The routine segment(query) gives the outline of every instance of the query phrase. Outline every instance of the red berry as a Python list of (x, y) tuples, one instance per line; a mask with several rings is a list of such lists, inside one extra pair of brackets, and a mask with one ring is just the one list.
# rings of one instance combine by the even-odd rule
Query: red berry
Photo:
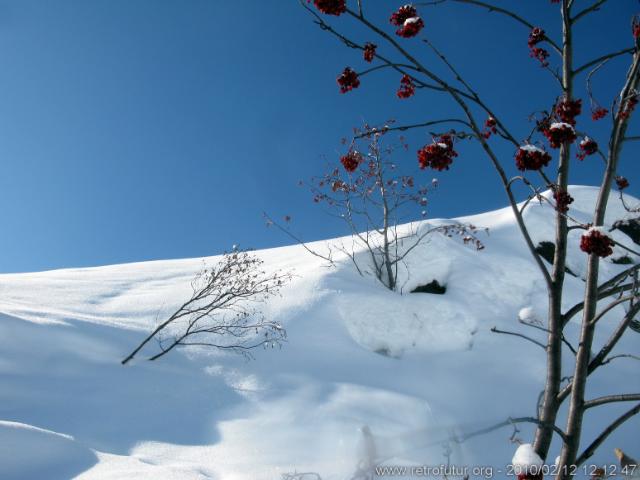
[(405, 38), (410, 38), (416, 36), (424, 27), (424, 22), (418, 15), (417, 11), (412, 5), (405, 5), (392, 14), (389, 21), (394, 25), (401, 27), (396, 30), (396, 34)]
[(549, 128), (543, 131), (544, 134), (547, 138), (552, 148), (560, 148), (561, 145), (565, 143), (571, 143), (575, 141), (577, 137), (573, 126), (567, 123), (557, 122), (559, 123), (552, 123)]
[(534, 27), (529, 34), (528, 43), (529, 48), (531, 48), (538, 43), (544, 40), (545, 38), (545, 31), (542, 29), (538, 27)]
[(559, 102), (556, 106), (556, 114), (561, 121), (569, 124), (573, 126), (576, 124), (575, 117), (581, 114), (582, 102), (580, 98), (575, 100), (563, 100)]
[(630, 186), (629, 182), (625, 177), (621, 176), (616, 176), (615, 179), (617, 186), (619, 190), (623, 190)]
[(553, 195), (556, 202), (556, 210), (562, 213), (566, 213), (569, 209), (568, 205), (574, 201), (573, 197), (571, 197), (567, 191), (559, 189), (555, 189)]
[(485, 139), (489, 139), (491, 135), (497, 133), (497, 122), (494, 117), (489, 116), (485, 122), (484, 127), (485, 125), (485, 128), (481, 134)]
[(634, 95), (629, 98), (625, 101), (623, 105), (618, 112), (619, 119), (628, 119), (638, 103), (638, 94), (634, 92)]
[(325, 14), (338, 16), (346, 11), (346, 0), (314, 0), (314, 4), (318, 10)]
[(445, 134), (434, 140), (432, 144), (426, 145), (417, 152), (420, 168), (423, 169), (429, 167), (437, 171), (448, 170), (454, 159), (458, 155), (453, 148), (453, 139), (451, 135)]
[(549, 57), (549, 52), (543, 48), (537, 47), (536, 45), (545, 39), (545, 31), (538, 27), (534, 27), (531, 31), (529, 35), (528, 42), (528, 46), (530, 50), (530, 57), (535, 58), (539, 61), (543, 67), (548, 66), (547, 58)]
[(410, 97), (414, 95), (415, 91), (415, 86), (410, 76), (404, 74), (400, 82), (400, 86), (397, 92), (398, 98), (405, 99)]
[(364, 53), (363, 51), (364, 60), (370, 63), (374, 59), (377, 46), (371, 42), (367, 42), (364, 47)]
[(357, 170), (358, 166), (362, 163), (363, 159), (362, 155), (358, 152), (353, 150), (341, 157), (340, 161), (345, 169), (347, 171), (351, 173)]
[(390, 20), (391, 23), (396, 26), (403, 26), (406, 20), (410, 18), (417, 17), (418, 13), (416, 9), (411, 5), (406, 5), (401, 7), (395, 12), (391, 15)]
[(582, 235), (580, 245), (580, 249), (586, 253), (596, 255), (603, 258), (612, 255), (614, 243), (612, 239), (605, 234), (602, 233), (600, 229), (592, 227), (588, 230), (586, 234)]
[(543, 167), (547, 166), (551, 160), (551, 156), (544, 150), (533, 145), (528, 144), (519, 147), (515, 157), (516, 161), (516, 166), (520, 171), (531, 170), (539, 170)]
[(587, 156), (593, 155), (593, 154), (597, 153), (598, 149), (598, 144), (592, 139), (588, 137), (584, 137), (584, 138), (579, 145), (580, 151), (577, 155), (577, 159), (583, 160)]
[(596, 121), (599, 120), (603, 118), (609, 113), (607, 109), (599, 106), (592, 110), (592, 120)]
[(340, 92), (345, 93), (351, 90), (360, 86), (360, 81), (356, 72), (351, 69), (350, 67), (346, 67), (342, 73), (337, 79), (337, 82), (340, 86)]
[(534, 47), (530, 49), (530, 57), (537, 59), (540, 62), (542, 67), (547, 67), (549, 64), (547, 60), (547, 59), (550, 55), (548, 51), (542, 48)]

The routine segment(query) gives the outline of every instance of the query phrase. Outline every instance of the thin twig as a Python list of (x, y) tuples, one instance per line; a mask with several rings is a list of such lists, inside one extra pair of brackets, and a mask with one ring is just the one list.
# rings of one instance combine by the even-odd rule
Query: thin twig
[(495, 333), (510, 335), (519, 337), (524, 339), (530, 342), (535, 344), (540, 347), (544, 350), (546, 350), (547, 346), (542, 343), (532, 338), (520, 333), (516, 332), (506, 331), (497, 329), (496, 327), (491, 327), (491, 331)]
[(605, 429), (584, 451), (577, 459), (574, 465), (579, 466), (592, 456), (600, 445), (621, 425), (634, 416), (640, 411), (640, 403), (629, 410), (620, 416)]

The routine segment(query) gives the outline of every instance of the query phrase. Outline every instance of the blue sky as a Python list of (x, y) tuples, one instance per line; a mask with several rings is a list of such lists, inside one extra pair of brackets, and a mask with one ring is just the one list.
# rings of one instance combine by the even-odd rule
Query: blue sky
[[(297, 182), (322, 172), (327, 161), (335, 161), (344, 149), (339, 140), (364, 121), (377, 124), (391, 117), (404, 124), (457, 114), (445, 97), (423, 91), (407, 101), (396, 99), (397, 75), (383, 71), (364, 77), (360, 89), (341, 96), (334, 79), (347, 64), (360, 71), (366, 67), (359, 55), (319, 30), (296, 0), (255, 0), (241, 3), (214, 0), (6, 0), (0, 2), (0, 148), (2, 171), (0, 178), (0, 213), (4, 234), (0, 239), (0, 272), (10, 272), (211, 255), (237, 245), (260, 248), (290, 243), (289, 239), (263, 224), (263, 210), (277, 218), (292, 215), (292, 228), (307, 240), (344, 234), (342, 226), (324, 215)], [(527, 114), (551, 104), (558, 93), (550, 76), (527, 56), (527, 30), (498, 15), (452, 5), (420, 9), (426, 25), (424, 31), (523, 138), (528, 132)], [(496, 176), (477, 147), (462, 145), (454, 168), (438, 175), (441, 187), (430, 197), (429, 216), (448, 217), (479, 212), (507, 205)], [(610, 1), (598, 15), (581, 22), (576, 35), (576, 63), (630, 45), (629, 20), (640, 8), (636, 0)], [(514, 6), (553, 35), (558, 35), (558, 8), (543, 0), (495, 3)], [(626, 59), (618, 59), (593, 80), (598, 98), (607, 106), (622, 81)], [(572, 183), (596, 183), (602, 166), (593, 158), (573, 167)], [(431, 139), (425, 131), (410, 134), (411, 148), (396, 159), (408, 172), (416, 171), (415, 150)], [(629, 144), (621, 170), (633, 182), (629, 192), (637, 195), (637, 147)], [(372, 17), (391, 32), (387, 17), (401, 2), (368, 2)], [(329, 19), (358, 40), (375, 40), (342, 17)], [(437, 70), (437, 61), (415, 40), (402, 40)], [(604, 143), (604, 123), (594, 125), (583, 113), (584, 128)], [(506, 164), (512, 169), (512, 146), (499, 149)], [(640, 135), (640, 125), (634, 121), (630, 132)], [(432, 172), (417, 173), (430, 181)], [(578, 8), (591, 2), (576, 0)]]

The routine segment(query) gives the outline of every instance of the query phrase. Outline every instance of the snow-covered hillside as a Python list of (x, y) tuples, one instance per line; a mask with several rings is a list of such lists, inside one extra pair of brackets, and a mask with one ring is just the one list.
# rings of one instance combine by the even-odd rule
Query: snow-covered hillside
[[(391, 293), (370, 278), (361, 278), (346, 261), (331, 269), (298, 245), (257, 252), (270, 270), (292, 270), (295, 279), (264, 307), (266, 316), (285, 325), (288, 340), (281, 349), (256, 350), (254, 360), (213, 351), (179, 350), (151, 363), (141, 357), (125, 367), (119, 363), (156, 323), (187, 299), (193, 274), (217, 258), (164, 261), (0, 276), (0, 479), (12, 479), (279, 479), (284, 472), (319, 472), (323, 479), (350, 479), (366, 446), (367, 430), (372, 433), (379, 455), (390, 465), (437, 465), (446, 463), (444, 441), (454, 432), (469, 432), (515, 416), (532, 416), (544, 377), (544, 352), (535, 345), (510, 336), (491, 333), (491, 327), (544, 335), (517, 323), (518, 312), (545, 320), (546, 302), (543, 281), (524, 244), (508, 208), (459, 220), (489, 228), (489, 235), (479, 234), (486, 248), (481, 252), (439, 234), (408, 256), (409, 276), (402, 280), (404, 292), (436, 279), (447, 287), (445, 295)], [(452, 447), (451, 460), (455, 464), (493, 465), (496, 478), (513, 457), (512, 429), (505, 428)], [(638, 363), (622, 358), (594, 374), (589, 395), (639, 392)], [(612, 463), (614, 446), (637, 455), (639, 418), (627, 422), (594, 456), (593, 463)], [(553, 209), (536, 203), (529, 207), (525, 217), (536, 242), (553, 239)], [(597, 190), (587, 187), (572, 187), (572, 217), (588, 222)], [(590, 439), (629, 405), (590, 410), (584, 437)], [(579, 231), (571, 232), (568, 266), (579, 277), (584, 271), (587, 256), (578, 249)], [(579, 301), (584, 282), (568, 275), (566, 307)], [(640, 354), (638, 333), (629, 332), (615, 352)], [(619, 308), (601, 323), (597, 344), (605, 341), (623, 310)], [(616, 197), (612, 196), (608, 223), (627, 215)], [(625, 267), (603, 260), (602, 277), (611, 276)], [(618, 241), (632, 246), (629, 238), (617, 230), (611, 234)], [(519, 436), (528, 442), (532, 428), (521, 425)]]

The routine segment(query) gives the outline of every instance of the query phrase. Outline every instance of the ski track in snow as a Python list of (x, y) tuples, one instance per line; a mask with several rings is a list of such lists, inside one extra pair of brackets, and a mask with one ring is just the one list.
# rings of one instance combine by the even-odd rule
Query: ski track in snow
[[(439, 465), (445, 461), (441, 442), (454, 432), (465, 432), (516, 416), (531, 416), (544, 379), (544, 353), (537, 346), (512, 337), (490, 333), (491, 326), (535, 335), (543, 334), (519, 325), (517, 317), (544, 320), (547, 302), (543, 281), (507, 208), (458, 220), (489, 228), (489, 235), (478, 234), (486, 248), (479, 252), (458, 240), (435, 235), (408, 257), (408, 268), (399, 272), (403, 295), (386, 290), (370, 277), (360, 277), (345, 260), (332, 269), (297, 246), (259, 251), (267, 269), (292, 271), (295, 279), (263, 308), (266, 316), (285, 325), (288, 340), (281, 349), (257, 350), (255, 360), (204, 350), (180, 350), (152, 363), (140, 359), (125, 368), (118, 363), (156, 323), (184, 301), (194, 274), (217, 258), (177, 260), (0, 276), (0, 461), (3, 479), (277, 479), (286, 471), (318, 471), (324, 480), (350, 478), (366, 445), (362, 427), (369, 426), (379, 454), (389, 464)], [(457, 464), (506, 466), (516, 449), (509, 441), (510, 429), (502, 429), (454, 447), (451, 459)], [(588, 396), (639, 391), (640, 381), (634, 360), (621, 359), (593, 375)], [(637, 450), (637, 418), (624, 425), (590, 461), (611, 464), (613, 447)], [(553, 210), (547, 205), (532, 204), (525, 215), (536, 242), (553, 239)], [(572, 216), (584, 222), (589, 220), (597, 189), (572, 186)], [(591, 438), (627, 407), (623, 405), (590, 410), (584, 439)], [(568, 267), (579, 277), (584, 274), (586, 257), (578, 248), (579, 232), (570, 236)], [(619, 306), (602, 321), (595, 345), (605, 342), (623, 311)], [(584, 282), (568, 275), (565, 308), (580, 300)], [(444, 295), (406, 293), (434, 279), (448, 288)], [(633, 331), (625, 336), (614, 353), (640, 353)], [(616, 198), (612, 197), (607, 222), (628, 217)], [(624, 266), (602, 261), (602, 279), (623, 270)], [(522, 425), (520, 436), (525, 442), (531, 438), (531, 426)], [(610, 234), (618, 241), (631, 245), (629, 238), (617, 231)], [(569, 335), (577, 335), (577, 320), (568, 326)], [(559, 447), (555, 443), (549, 456), (554, 459)], [(315, 242), (311, 248), (322, 248), (326, 242)], [(624, 253), (616, 246), (615, 258)], [(432, 225), (447, 221), (429, 220)]]

